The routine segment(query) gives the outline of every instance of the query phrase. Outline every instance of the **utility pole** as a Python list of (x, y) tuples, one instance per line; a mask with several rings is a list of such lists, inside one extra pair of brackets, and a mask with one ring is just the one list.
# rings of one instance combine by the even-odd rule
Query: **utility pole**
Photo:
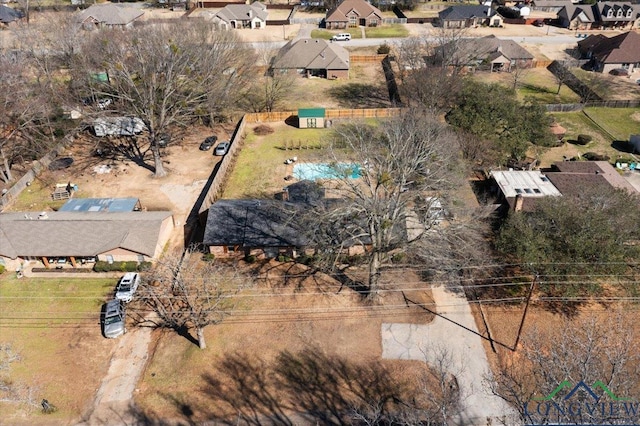
[(526, 316), (532, 295), (538, 276), (536, 273), (529, 289), (525, 306), (522, 318), (519, 327), (517, 335), (512, 351), (516, 352), (524, 324)]

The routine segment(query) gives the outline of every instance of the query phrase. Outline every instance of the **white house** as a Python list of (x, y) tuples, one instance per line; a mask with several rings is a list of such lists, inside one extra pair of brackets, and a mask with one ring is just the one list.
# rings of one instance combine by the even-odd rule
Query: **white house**
[(258, 2), (250, 4), (230, 4), (226, 6), (213, 16), (213, 24), (222, 29), (260, 29), (265, 27), (268, 14), (266, 5)]

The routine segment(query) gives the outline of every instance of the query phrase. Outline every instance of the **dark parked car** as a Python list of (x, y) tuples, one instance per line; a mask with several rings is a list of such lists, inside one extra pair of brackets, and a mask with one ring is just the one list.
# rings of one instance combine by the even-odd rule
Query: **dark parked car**
[(203, 151), (207, 151), (208, 150), (214, 145), (217, 140), (217, 136), (213, 136), (207, 137), (200, 145), (199, 149)]
[(214, 151), (214, 155), (219, 156), (223, 156), (228, 152), (230, 143), (225, 141), (217, 145)]
[(618, 76), (628, 76), (629, 74), (627, 69), (621, 68), (617, 68), (615, 69), (614, 69), (609, 72), (611, 75)]

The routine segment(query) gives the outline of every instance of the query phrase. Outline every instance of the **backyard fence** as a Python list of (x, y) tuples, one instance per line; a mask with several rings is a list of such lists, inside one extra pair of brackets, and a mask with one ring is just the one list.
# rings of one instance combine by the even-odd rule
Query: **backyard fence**
[(550, 60), (540, 60), (534, 59), (532, 62), (532, 68), (546, 68), (554, 61)]
[(640, 100), (610, 100), (608, 101), (591, 101), (584, 103), (562, 104), (549, 104), (545, 105), (548, 112), (570, 112), (581, 111), (587, 107), (621, 108), (631, 108), (640, 107)]
[(388, 55), (384, 54), (379, 54), (375, 55), (350, 55), (349, 59), (351, 64), (366, 63), (366, 64), (375, 63), (380, 63)]
[[(326, 109), (325, 114), (325, 119), (352, 118), (377, 118), (396, 116), (400, 110), (399, 108), (373, 108), (371, 109)], [(272, 122), (283, 121), (292, 116), (297, 116), (298, 111), (277, 111), (273, 112), (251, 113), (245, 114), (244, 118), (246, 123)]]
[(54, 160), (65, 151), (67, 145), (71, 144), (75, 138), (70, 137), (59, 143), (59, 144), (51, 151), (39, 160), (32, 163), (32, 167), (3, 194), (0, 200), (0, 211), (4, 210), (7, 207), (15, 200), (24, 189), (28, 187), (35, 178)]
[[(229, 151), (218, 164), (212, 173), (189, 217), (188, 223), (193, 224), (198, 217), (208, 210), (211, 205), (218, 199), (223, 189), (228, 177), (228, 175), (237, 157), (244, 134), (245, 125), (247, 121), (245, 115), (240, 120), (230, 141)], [(185, 235), (187, 235), (187, 229), (185, 229)]]
[(383, 18), (382, 21), (385, 24), (405, 24), (407, 23), (407, 19), (405, 18)]

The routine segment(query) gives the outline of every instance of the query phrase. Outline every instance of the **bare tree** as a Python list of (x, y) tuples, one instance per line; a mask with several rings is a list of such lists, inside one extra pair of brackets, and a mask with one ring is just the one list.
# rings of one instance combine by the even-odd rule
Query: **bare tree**
[[(524, 335), (517, 352), (505, 354), (501, 357), (497, 372), (491, 382), (494, 393), (516, 407), (523, 421), (539, 424), (636, 424), (640, 419), (637, 399), (628, 397), (636, 397), (640, 389), (637, 376), (640, 366), (638, 343), (634, 336), (633, 327), (626, 327), (625, 312), (619, 311), (605, 319), (586, 314), (582, 318), (561, 320), (552, 330), (543, 331), (535, 328)], [(600, 409), (604, 405), (608, 409)]]
[(9, 343), (0, 344), (0, 402), (5, 403), (9, 403), (26, 404), (32, 407), (38, 406), (35, 395), (36, 389), (16, 380), (12, 379), (10, 375), (11, 364), (20, 361), (20, 356)]
[(275, 70), (271, 68), (279, 50), (278, 46), (272, 43), (264, 43), (257, 49), (258, 63), (259, 67), (264, 70), (261, 76), (254, 78), (253, 83), (247, 87), (244, 93), (244, 105), (246, 109), (256, 112), (273, 111), (277, 109), (288, 96), (291, 92), (291, 88), (297, 83), (297, 77), (281, 70)]
[[(140, 316), (137, 321), (142, 325), (149, 324), (155, 327), (169, 328), (188, 338), (190, 330), (195, 330), (198, 345), (202, 349), (206, 348), (204, 330), (206, 326), (219, 324), (230, 314), (236, 304), (234, 297), (246, 284), (247, 278), (241, 280), (236, 271), (218, 266), (211, 262), (200, 263), (193, 259), (186, 263), (177, 256), (170, 256), (157, 264), (147, 281), (140, 288)], [(152, 315), (142, 316), (151, 309)]]
[[(215, 32), (210, 24), (194, 22), (186, 22), (169, 26), (147, 26), (126, 31), (101, 31), (96, 38), (95, 42), (83, 48), (85, 53), (78, 59), (87, 59), (76, 69), (78, 81), (84, 82), (86, 90), (99, 96), (112, 97), (115, 101), (115, 107), (120, 113), (139, 117), (145, 124), (149, 134), (155, 169), (155, 176), (160, 177), (166, 175), (162, 160), (158, 142), (163, 134), (172, 126), (187, 126), (200, 116), (209, 116), (205, 108), (211, 107), (215, 97), (230, 96), (230, 90), (242, 89), (248, 62), (254, 64), (253, 51), (240, 41), (234, 31)], [(108, 81), (96, 78), (96, 73), (106, 72)]]
[[(331, 149), (338, 183), (334, 189), (340, 200), (337, 205), (327, 208), (326, 213), (318, 215), (310, 237), (316, 244), (321, 258), (325, 254), (324, 265), (329, 268), (335, 268), (342, 253), (349, 248), (361, 247), (363, 259), (368, 266), (366, 291), (371, 298), (377, 295), (381, 270), (389, 262), (392, 252), (404, 250), (437, 222), (431, 208), (434, 203), (456, 184), (458, 177), (458, 150), (456, 136), (444, 125), (422, 111), (413, 110), (375, 126), (359, 122), (338, 126), (335, 130), (335, 136)], [(360, 165), (360, 179), (352, 179), (354, 165)]]
[(522, 80), (526, 78), (530, 71), (530, 67), (524, 66), (518, 66), (517, 60), (510, 68), (510, 75), (513, 86), (512, 86), (514, 91), (517, 90), (522, 83)]
[(12, 167), (16, 163), (37, 158), (46, 152), (55, 138), (50, 120), (52, 113), (50, 99), (45, 91), (39, 90), (41, 86), (33, 81), (32, 66), (26, 55), (18, 54), (0, 54), (0, 157), (2, 161), (0, 165), (0, 178), (7, 183), (13, 180)]

